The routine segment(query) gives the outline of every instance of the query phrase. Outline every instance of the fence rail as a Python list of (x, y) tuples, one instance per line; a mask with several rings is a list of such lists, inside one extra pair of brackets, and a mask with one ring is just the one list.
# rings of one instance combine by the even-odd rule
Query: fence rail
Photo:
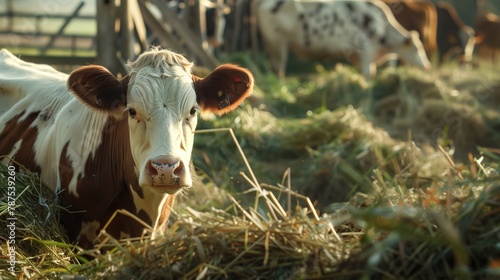
[[(165, 1), (157, 0), (95, 0), (96, 10), (95, 16), (81, 15), (81, 11), (86, 2), (81, 1), (70, 11), (66, 14), (57, 13), (53, 14), (21, 11), (14, 9), (16, 1), (12, 0), (7, 0), (7, 12), (0, 13), (0, 22), (6, 22), (5, 26), (0, 26), (0, 48), (8, 48), (17, 54), (30, 54), (28, 59), (37, 62), (58, 65), (62, 63), (86, 62), (91, 61), (107, 67), (111, 72), (125, 74), (124, 61), (132, 59), (143, 51), (152, 40), (158, 42), (164, 47), (186, 55), (198, 65), (213, 68), (219, 63), (207, 48), (205, 20), (200, 20), (200, 15), (205, 16), (205, 7), (201, 5), (199, 1), (193, 1), (185, 7), (191, 12), (188, 17), (181, 18), (172, 10), (168, 8)], [(73, 20), (86, 21), (96, 26), (95, 34), (76, 34), (67, 28)], [(160, 18), (152, 12), (150, 5), (153, 2), (161, 14)], [(42, 27), (50, 21), (50, 31)], [(28, 22), (27, 29), (19, 24), (23, 22)], [(221, 4), (223, 0), (214, 0)]]

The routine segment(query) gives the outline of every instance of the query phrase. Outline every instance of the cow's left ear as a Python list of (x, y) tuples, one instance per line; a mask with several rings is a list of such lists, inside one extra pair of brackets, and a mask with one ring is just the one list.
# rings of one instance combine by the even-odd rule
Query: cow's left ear
[(113, 114), (121, 114), (126, 105), (126, 96), (129, 77), (127, 76), (120, 80), (118, 79), (104, 67), (97, 65), (89, 65), (87, 66), (83, 66), (73, 71), (68, 78), (68, 87), (70, 91), (76, 95), (81, 102), (91, 107), (102, 111), (106, 111)]
[(193, 76), (194, 89), (195, 89), (198, 103), (202, 109), (202, 112), (210, 112), (220, 116), (233, 110), (248, 96), (253, 92), (254, 80), (253, 76), (248, 70), (232, 64), (223, 64), (217, 68), (205, 78), (200, 78), (194, 75)]

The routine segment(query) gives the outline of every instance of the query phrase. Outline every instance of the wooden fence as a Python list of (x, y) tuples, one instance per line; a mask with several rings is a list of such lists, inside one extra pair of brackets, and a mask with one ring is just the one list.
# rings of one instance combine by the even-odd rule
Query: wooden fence
[[(206, 34), (201, 33), (206, 31), (204, 18), (205, 8), (199, 1), (186, 1), (184, 17), (180, 18), (173, 10), (168, 7), (165, 0), (96, 0), (96, 14), (91, 16), (79, 14), (86, 2), (79, 2), (70, 14), (15, 12), (15, 1), (8, 0), (7, 12), (0, 14), (0, 19), (7, 23), (5, 28), (0, 27), (0, 47), (10, 48), (14, 53), (23, 54), (24, 59), (46, 64), (73, 64), (96, 63), (106, 67), (115, 74), (126, 74), (124, 62), (135, 57), (143, 51), (153, 39), (157, 41), (164, 47), (183, 54), (200, 65), (210, 68), (216, 67), (219, 63), (208, 48)], [(77, 20), (90, 23), (96, 22), (96, 34), (71, 34), (66, 30), (72, 20)], [(63, 22), (55, 32), (49, 33), (39, 28), (44, 19), (59, 19)], [(15, 22), (20, 19), (26, 19), (33, 23), (34, 30), (20, 30)], [(155, 9), (161, 12), (160, 16), (155, 15)]]

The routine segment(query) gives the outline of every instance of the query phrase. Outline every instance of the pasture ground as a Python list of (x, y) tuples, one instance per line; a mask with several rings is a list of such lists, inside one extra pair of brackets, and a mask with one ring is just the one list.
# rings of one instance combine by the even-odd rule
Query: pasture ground
[[(103, 243), (94, 250), (85, 252), (67, 243), (55, 217), (60, 210), (34, 174), (17, 173), (16, 210), (16, 276), (9, 274), (7, 214), (7, 166), (0, 166), (0, 236), (5, 236), (0, 247), (0, 275), (6, 279), (181, 279), (417, 279), (493, 279), (500, 276), (500, 243), (499, 128), (500, 78), (495, 67), (481, 64), (480, 68), (468, 69), (452, 64), (426, 72), (406, 67), (382, 70), (372, 83), (368, 84), (351, 67), (337, 66), (330, 70), (312, 64), (311, 75), (295, 74), (281, 82), (245, 55), (236, 55), (226, 59), (249, 67), (256, 76), (257, 90), (248, 103), (230, 116), (201, 122), (198, 130), (212, 130), (197, 135), (193, 159), (199, 180), (179, 198), (167, 235), (153, 242), (146, 237), (119, 242), (103, 232)], [(238, 141), (237, 145), (226, 128), (231, 128)], [(245, 154), (237, 152), (238, 144)]]

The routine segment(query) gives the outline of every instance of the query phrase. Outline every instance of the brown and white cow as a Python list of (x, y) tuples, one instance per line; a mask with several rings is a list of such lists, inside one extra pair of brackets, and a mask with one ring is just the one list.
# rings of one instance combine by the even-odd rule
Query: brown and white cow
[(257, 23), (267, 51), (272, 68), (280, 77), (284, 77), (289, 48), (301, 55), (312, 56), (344, 54), (347, 58), (354, 54), (359, 55), (361, 72), (367, 80), (373, 77), (376, 71), (375, 60), (380, 53), (395, 53), (406, 62), (425, 68), (430, 68), (430, 63), (416, 32), (410, 32), (403, 28), (396, 20), (387, 5), (380, 1), (349, 0), (323, 1), (292, 0), (288, 1), (278, 0), (261, 0), (255, 2), (253, 8)]
[[(2, 161), (22, 165), (32, 171), (39, 172), (43, 181), (57, 193), (71, 212), (63, 215), (62, 220), (70, 239), (87, 248), (91, 247), (97, 235), (116, 210), (126, 209), (153, 227), (156, 235), (163, 233), (176, 193), (193, 183), (189, 167), (198, 114), (203, 113), (221, 115), (234, 109), (252, 92), (254, 81), (250, 72), (237, 66), (228, 64), (221, 65), (204, 79), (191, 74), (192, 63), (182, 56), (170, 51), (153, 48), (138, 57), (134, 62), (129, 63), (130, 74), (119, 80), (102, 66), (92, 65), (80, 67), (68, 75), (59, 72), (50, 67), (24, 62), (5, 50), (0, 51), (0, 104), (4, 105), (0, 110), (0, 155), (7, 155)], [(129, 217), (117, 215), (106, 231), (116, 237), (141, 236), (144, 226)]]

